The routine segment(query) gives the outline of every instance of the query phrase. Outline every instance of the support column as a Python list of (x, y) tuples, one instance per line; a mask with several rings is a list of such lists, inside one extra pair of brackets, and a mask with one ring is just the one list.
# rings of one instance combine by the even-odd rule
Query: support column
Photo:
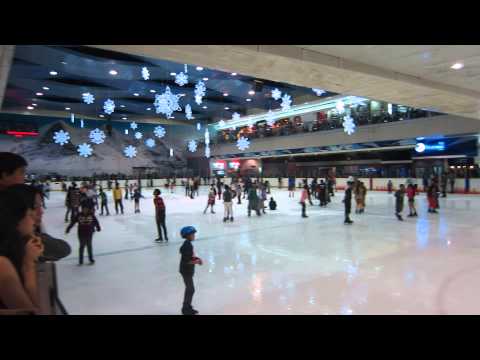
[(14, 52), (15, 46), (13, 45), (0, 45), (0, 110), (2, 109), (3, 101), (5, 92), (7, 85)]

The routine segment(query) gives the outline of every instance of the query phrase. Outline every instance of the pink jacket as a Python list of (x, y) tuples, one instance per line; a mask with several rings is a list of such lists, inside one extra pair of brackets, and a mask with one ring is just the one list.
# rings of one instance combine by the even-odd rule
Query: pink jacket
[(306, 189), (303, 189), (300, 200), (300, 202), (304, 203), (302, 202), (305, 202), (308, 198), (308, 193)]

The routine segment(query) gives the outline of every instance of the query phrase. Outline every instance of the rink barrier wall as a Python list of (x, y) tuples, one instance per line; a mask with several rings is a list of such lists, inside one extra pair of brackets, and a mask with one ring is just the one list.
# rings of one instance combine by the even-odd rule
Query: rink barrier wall
[[(398, 189), (400, 184), (406, 184), (406, 178), (372, 178), (372, 188), (370, 188), (370, 178), (360, 178), (358, 179), (364, 183), (368, 190), (381, 191), (387, 191), (387, 184), (389, 179), (392, 180), (394, 190)], [(480, 194), (480, 179), (474, 178), (476, 179), (470, 179), (470, 188), (468, 192), (470, 194)], [(465, 190), (465, 179), (463, 178), (456, 179), (454, 189), (456, 193), (467, 193)], [(345, 190), (347, 178), (336, 178), (336, 190)], [(167, 182), (167, 178), (163, 179), (153, 179), (153, 187), (158, 187), (163, 188)], [(264, 178), (263, 181), (269, 181), (271, 188), (278, 188), (278, 178)], [(51, 182), (50, 187), (52, 191), (61, 191), (61, 182)], [(412, 179), (414, 183), (418, 184), (418, 189), (422, 192), (424, 191), (421, 178)], [(141, 179), (141, 186), (144, 188), (149, 188), (149, 179)], [(282, 178), (282, 188), (287, 189), (288, 187), (288, 178)], [(296, 187), (301, 188), (303, 178), (296, 178)], [(100, 185), (105, 189), (107, 189), (107, 181), (102, 180), (97, 182)], [(177, 178), (176, 185), (181, 186), (182, 181), (186, 182), (187, 178)], [(121, 188), (125, 189), (125, 180), (117, 180)], [(138, 180), (129, 180), (129, 184), (137, 184)], [(69, 181), (64, 182), (68, 187), (73, 182)], [(309, 185), (314, 178), (307, 178)], [(450, 191), (450, 184), (448, 181), (447, 190)], [(76, 181), (77, 185), (79, 185), (81, 181)], [(114, 183), (112, 181), (112, 188)], [(204, 186), (202, 180), (202, 186)]]

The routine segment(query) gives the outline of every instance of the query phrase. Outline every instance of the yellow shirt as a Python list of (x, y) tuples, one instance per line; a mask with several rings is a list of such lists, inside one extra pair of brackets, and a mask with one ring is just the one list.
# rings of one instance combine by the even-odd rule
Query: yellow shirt
[(114, 188), (113, 191), (113, 196), (115, 200), (121, 200), (123, 196), (122, 197), (122, 192), (121, 188)]

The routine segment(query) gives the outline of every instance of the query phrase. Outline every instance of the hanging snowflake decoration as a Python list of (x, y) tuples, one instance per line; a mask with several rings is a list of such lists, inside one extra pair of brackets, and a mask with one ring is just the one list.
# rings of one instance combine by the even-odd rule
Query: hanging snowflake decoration
[(166, 133), (165, 129), (161, 126), (156, 126), (158, 127), (155, 127), (154, 131), (154, 135), (159, 138), (160, 138), (164, 137)]
[(337, 101), (335, 106), (337, 111), (340, 113), (343, 113), (345, 110), (345, 105), (343, 101), (339, 100), (340, 101)]
[(71, 114), (71, 123), (74, 123), (75, 119), (75, 116), (72, 112)]
[(181, 96), (171, 93), (170, 89), (167, 85), (165, 92), (159, 95), (155, 95), (155, 100), (154, 105), (156, 109), (156, 114), (161, 113), (169, 117), (171, 116), (174, 111), (180, 111), (182, 110), (179, 104), (179, 100)]
[(195, 140), (190, 140), (188, 143), (188, 150), (193, 153), (196, 152), (197, 148), (197, 144)]
[(185, 107), (185, 109), (186, 119), (190, 120), (193, 119), (193, 116), (191, 107), (188, 103)]
[(62, 146), (67, 143), (69, 142), (70, 137), (69, 133), (64, 131), (65, 130), (61, 130), (57, 132), (54, 132), (54, 136), (53, 137), (54, 142)]
[(137, 140), (138, 140), (142, 139), (143, 135), (141, 132), (135, 132), (135, 135), (134, 135)]
[(352, 117), (350, 116), (345, 116), (344, 119), (343, 124), (344, 132), (348, 134), (348, 135), (352, 135), (355, 131), (355, 128), (356, 126)]
[(103, 109), (104, 107), (104, 112), (110, 115), (111, 114), (114, 112), (115, 108), (115, 103), (111, 99), (107, 99), (104, 103)]
[(206, 146), (205, 151), (205, 155), (208, 159), (210, 156), (211, 155), (209, 146)]
[(84, 128), (84, 121), (82, 118), (80, 121), (80, 127), (83, 128)]
[(278, 88), (274, 88), (276, 89), (272, 90), (271, 95), (273, 99), (278, 100), (280, 99), (282, 95), (281, 96), (281, 92)]
[(78, 146), (77, 150), (80, 156), (87, 158), (88, 157), (92, 155), (93, 151), (93, 150), (90, 144), (84, 143)]
[(218, 123), (219, 128), (220, 127), (224, 127), (226, 123), (225, 122), (224, 120), (220, 120)]
[(83, 100), (86, 104), (90, 104), (94, 103), (95, 97), (94, 99), (94, 95), (88, 92), (83, 94), (82, 95)]
[(232, 120), (233, 120), (235, 121), (240, 119), (240, 114), (236, 112), (232, 114)]
[(242, 136), (237, 141), (237, 148), (242, 151), (243, 151), (249, 148), (250, 143), (249, 139)]
[(199, 123), (197, 123), (197, 130), (200, 131), (201, 129), (201, 124)]
[(206, 128), (204, 136), (205, 136), (205, 144), (208, 146), (210, 142), (210, 135), (208, 129), (209, 128)]
[(150, 148), (153, 148), (155, 145), (155, 140), (151, 138), (149, 138), (145, 141), (145, 145)]
[(135, 147), (131, 145), (130, 145), (126, 147), (125, 146), (124, 151), (123, 151), (126, 157), (131, 158), (136, 157), (137, 153), (137, 151)]
[(145, 67), (143, 67), (142, 70), (142, 78), (145, 80), (149, 80), (150, 76), (150, 74), (149, 70)]
[(268, 110), (270, 111), (266, 114), (266, 118), (265, 118), (267, 125), (271, 127), (272, 126), (275, 124), (276, 118), (275, 120), (274, 115), (272, 111), (273, 110)]
[(311, 89), (315, 92), (315, 93), (317, 96), (321, 96), (326, 93), (326, 91), (322, 89), (314, 88)]
[(106, 137), (105, 132), (97, 128), (91, 131), (90, 132), (89, 137), (91, 142), (98, 145), (98, 144), (102, 144), (105, 140)]
[(175, 83), (179, 85), (179, 86), (183, 86), (188, 83), (188, 75), (182, 72), (181, 72), (175, 76)]
[(138, 124), (134, 122), (133, 121), (130, 125), (130, 128), (134, 130), (136, 130), (138, 128)]
[(172, 158), (174, 153), (172, 148), (170, 148), (169, 152), (170, 154), (170, 158), (171, 156)]
[(289, 110), (291, 106), (290, 106), (292, 102), (291, 97), (290, 95), (286, 94), (284, 94), (282, 98), (281, 106), (283, 111)]
[(202, 98), (205, 96), (206, 92), (206, 87), (204, 82), (202, 81), (198, 81), (195, 87), (194, 93), (195, 95), (195, 100), (198, 105), (200, 105), (202, 102)]

